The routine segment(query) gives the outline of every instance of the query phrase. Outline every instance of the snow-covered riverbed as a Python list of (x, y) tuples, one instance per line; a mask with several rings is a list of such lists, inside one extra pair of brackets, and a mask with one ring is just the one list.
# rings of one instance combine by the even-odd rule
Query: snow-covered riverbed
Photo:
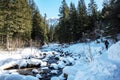
[(60, 44), (52, 43), (48, 45), (43, 46), (41, 49), (31, 48), (18, 49), (17, 51), (9, 51), (11, 52), (5, 51), (0, 50), (0, 80), (66, 80), (64, 79), (71, 80), (120, 80), (119, 73), (120, 75), (120, 42), (116, 42), (118, 43), (112, 45), (108, 50), (105, 49), (104, 44), (105, 43), (100, 43), (92, 42), (90, 43), (78, 43), (69, 45), (67, 44), (62, 45)]

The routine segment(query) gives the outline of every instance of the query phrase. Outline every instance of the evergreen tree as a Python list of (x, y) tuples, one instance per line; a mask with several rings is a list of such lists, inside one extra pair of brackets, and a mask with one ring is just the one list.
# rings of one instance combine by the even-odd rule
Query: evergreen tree
[(28, 3), (28, 0), (15, 0), (15, 4), (16, 8), (15, 14), (16, 16), (14, 20), (16, 28), (16, 32), (14, 32), (14, 37), (18, 36), (16, 37), (22, 37), (22, 39), (28, 41), (31, 37), (32, 22), (32, 12)]
[(69, 22), (70, 22), (69, 25), (69, 29), (67, 30), (71, 30), (69, 32), (71, 41), (74, 42), (72, 41), (76, 41), (80, 38), (78, 36), (80, 35), (76, 32), (78, 32), (77, 27), (78, 29), (78, 16), (77, 11), (74, 4), (72, 3), (70, 4), (70, 8), (69, 19), (70, 17)]
[(46, 42), (48, 42), (48, 26), (46, 20), (46, 15), (43, 17), (40, 13), (36, 5), (33, 0), (30, 0), (29, 3), (32, 10), (32, 32), (31, 36), (34, 42), (35, 40), (35, 43), (39, 43), (41, 44), (36, 46), (41, 46), (42, 45)]
[(104, 30), (105, 31), (105, 35), (107, 35), (108, 37), (108, 35), (115, 38), (117, 35), (118, 34), (120, 33), (120, 22), (119, 24), (120, 18), (120, 9), (119, 11), (120, 5), (120, 1), (119, 0), (115, 0), (114, 2), (114, 0), (110, 0), (108, 5), (106, 7), (104, 4), (102, 12), (104, 20), (105, 26), (106, 26)]
[(54, 35), (55, 37), (55, 27), (57, 26), (51, 25), (49, 28), (49, 32), (48, 36), (49, 42), (53, 42), (55, 39)]
[(3, 37), (5, 36), (3, 30), (2, 29), (4, 25), (4, 20), (5, 14), (4, 13), (4, 9), (5, 5), (4, 7), (5, 1), (4, 0), (0, 0), (0, 45), (2, 42), (2, 45), (4, 41)]
[(32, 21), (33, 21), (32, 29), (32, 33), (31, 36), (33, 40), (40, 42), (41, 45), (45, 44), (44, 43), (44, 38), (45, 40), (44, 35), (44, 23), (43, 19), (38, 10), (37, 9), (35, 13), (34, 13)]
[(18, 38), (18, 36), (23, 38), (23, 40), (27, 40), (30, 39), (31, 29), (31, 12), (30, 8), (28, 4), (28, 0), (1, 0), (0, 6), (1, 12), (0, 16), (3, 18), (0, 18), (4, 20), (1, 20), (5, 22), (2, 22), (1, 26), (2, 36), (6, 37), (3, 39), (7, 40), (5, 41), (7, 48), (11, 45), (8, 44), (10, 44), (10, 40), (13, 38), (17, 38), (16, 37)]
[(85, 33), (88, 29), (89, 31), (88, 21), (88, 17), (87, 12), (86, 8), (87, 10), (85, 3), (85, 1), (84, 0), (80, 0), (78, 3), (78, 26), (77, 33), (79, 34), (79, 38), (83, 36), (82, 33), (84, 32)]
[(58, 32), (59, 36), (58, 37), (61, 43), (62, 42), (68, 42), (69, 41), (68, 37), (69, 35), (68, 30), (69, 24), (68, 26), (69, 22), (69, 17), (68, 19), (69, 15), (69, 8), (65, 0), (63, 0), (62, 3), (62, 4), (59, 10), (60, 14), (58, 15), (60, 16), (59, 23), (59, 27)]
[[(95, 31), (98, 26), (97, 27), (98, 21), (98, 16), (97, 5), (94, 0), (90, 0), (90, 4), (89, 2), (88, 7), (89, 20), (88, 25), (89, 23), (89, 30), (86, 32), (89, 34), (89, 38), (94, 39), (96, 39), (98, 37), (94, 35), (96, 34)], [(93, 36), (94, 36), (94, 37), (93, 38)]]
[(0, 13), (4, 14), (0, 16), (2, 16), (4, 21), (2, 27), (1, 32), (2, 30), (2, 35), (5, 36), (5, 42), (7, 43), (6, 45), (7, 49), (8, 47), (9, 49), (10, 39), (12, 36), (15, 30), (13, 29), (15, 28), (13, 20), (15, 16), (13, 15), (12, 15), (15, 10), (12, 8), (14, 7), (13, 2), (5, 0), (1, 1), (1, 6), (2, 12)]
[(46, 39), (44, 39), (47, 44), (48, 42), (48, 24), (46, 19), (47, 15), (45, 14), (44, 13), (43, 21), (44, 33), (44, 38)]

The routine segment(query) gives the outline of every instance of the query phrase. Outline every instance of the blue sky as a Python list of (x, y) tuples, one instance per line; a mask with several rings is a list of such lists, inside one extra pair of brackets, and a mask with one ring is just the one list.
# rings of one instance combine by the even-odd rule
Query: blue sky
[[(45, 12), (46, 13), (48, 18), (57, 17), (58, 17), (59, 12), (59, 8), (61, 5), (62, 0), (34, 0), (39, 9), (40, 13), (44, 16)], [(101, 9), (102, 8), (102, 4), (103, 0), (95, 0), (98, 6), (98, 9)], [(69, 6), (70, 2), (71, 2), (75, 3), (76, 7), (79, 0), (66, 0), (66, 1)], [(85, 0), (86, 4), (88, 4), (90, 0)]]

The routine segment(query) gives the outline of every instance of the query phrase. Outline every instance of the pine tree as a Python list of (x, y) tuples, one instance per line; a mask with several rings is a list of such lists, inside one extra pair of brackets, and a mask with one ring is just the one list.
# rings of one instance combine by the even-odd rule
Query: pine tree
[(36, 5), (33, 0), (30, 0), (29, 3), (32, 10), (32, 32), (31, 36), (34, 42), (35, 40), (35, 43), (39, 43), (41, 44), (37, 46), (39, 46), (43, 45), (46, 41), (47, 44), (48, 40), (48, 25), (46, 19), (47, 15), (46, 17), (46, 13), (44, 17), (41, 15), (39, 11), (37, 6)]
[[(94, 35), (96, 34), (95, 31), (97, 27), (98, 21), (98, 16), (97, 5), (94, 0), (90, 0), (90, 3), (88, 5), (88, 10), (89, 16), (89, 20), (88, 25), (89, 23), (89, 29), (87, 33), (88, 33), (89, 37), (89, 38), (94, 39), (96, 39), (98, 37)], [(94, 36), (94, 37), (93, 38), (93, 36)]]
[(80, 0), (78, 3), (78, 26), (77, 33), (79, 34), (79, 38), (80, 37), (84, 36), (82, 35), (83, 31), (85, 33), (88, 29), (89, 31), (88, 21), (88, 17), (87, 12), (86, 8), (87, 10), (85, 3), (85, 1), (84, 0)]
[(114, 38), (117, 36), (118, 33), (119, 35), (120, 31), (120, 22), (119, 24), (120, 18), (120, 9), (119, 11), (120, 5), (120, 1), (119, 0), (115, 0), (114, 2), (114, 0), (110, 0), (108, 5), (106, 7), (104, 4), (102, 12), (104, 20), (105, 25), (104, 23), (105, 27), (106, 26), (104, 30), (105, 31), (104, 35), (105, 33), (105, 36), (110, 36)]
[(23, 39), (23, 40), (27, 40), (30, 39), (31, 29), (31, 12), (30, 8), (28, 4), (28, 0), (2, 0), (0, 4), (1, 8), (0, 6), (1, 12), (0, 17), (1, 15), (4, 22), (2, 22), (1, 26), (2, 26), (1, 30), (2, 32), (2, 36), (6, 37), (3, 39), (7, 40), (5, 42), (8, 49), (10, 45), (10, 40), (13, 38), (17, 38), (19, 37)]
[(57, 26), (51, 25), (49, 29), (49, 33), (48, 36), (49, 42), (53, 42), (55, 39), (54, 34), (55, 36), (55, 27)]
[(75, 41), (79, 40), (80, 37), (77, 37), (80, 35), (76, 32), (78, 32), (77, 28), (78, 30), (78, 16), (77, 11), (74, 4), (72, 2), (70, 5), (70, 9), (69, 18), (70, 16), (69, 23), (70, 21), (69, 26), (69, 31), (70, 29), (69, 33), (71, 37), (70, 38), (72, 42)]
[(32, 33), (31, 36), (33, 40), (40, 42), (41, 45), (45, 44), (44, 43), (44, 26), (43, 19), (38, 10), (37, 9), (35, 13), (34, 13), (32, 21), (33, 21), (32, 29)]
[(59, 36), (58, 37), (61, 43), (62, 42), (67, 42), (70, 40), (67, 38), (69, 35), (68, 30), (69, 24), (68, 26), (69, 22), (69, 8), (65, 0), (63, 0), (62, 3), (62, 4), (59, 10), (60, 14), (58, 15), (60, 16), (59, 23), (59, 27), (58, 32)]
[[(3, 22), (4, 20), (2, 27), (1, 32), (2, 30), (2, 36), (6, 37), (4, 39), (6, 40), (4, 41), (6, 44), (6, 48), (8, 49), (10, 46), (10, 40), (12, 37), (14, 33), (16, 25), (15, 27), (14, 22), (15, 15), (13, 15), (15, 11), (15, 8), (14, 1), (8, 0), (10, 1), (6, 0), (2, 0), (4, 1), (1, 1), (1, 5), (0, 5), (2, 10), (1, 14), (2, 12), (1, 16), (3, 17)], [(3, 14), (3, 15), (2, 16), (2, 14)]]
[(4, 38), (2, 27), (3, 29), (4, 23), (4, 18), (5, 16), (3, 12), (4, 10), (4, 2), (5, 4), (4, 0), (0, 0), (0, 44), (3, 44), (4, 41), (3, 36)]
[(25, 40), (29, 40), (31, 37), (32, 21), (32, 12), (28, 3), (28, 0), (16, 0), (15, 3), (16, 1), (15, 6), (16, 4), (16, 10), (15, 15), (16, 13), (16, 18), (14, 19), (16, 23), (15, 23), (17, 28), (16, 29), (15, 35), (16, 34), (15, 36), (20, 36)]
[(47, 19), (46, 21), (47, 16), (48, 15), (44, 14), (43, 21), (44, 27), (43, 25), (44, 29), (44, 34), (45, 42), (48, 43), (48, 26)]

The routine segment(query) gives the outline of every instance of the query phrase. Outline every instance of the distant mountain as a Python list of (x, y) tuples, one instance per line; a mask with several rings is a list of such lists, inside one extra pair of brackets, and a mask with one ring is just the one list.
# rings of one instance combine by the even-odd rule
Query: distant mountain
[(58, 18), (52, 17), (54, 18), (48, 18), (47, 21), (49, 25), (57, 25), (59, 21), (59, 18)]

